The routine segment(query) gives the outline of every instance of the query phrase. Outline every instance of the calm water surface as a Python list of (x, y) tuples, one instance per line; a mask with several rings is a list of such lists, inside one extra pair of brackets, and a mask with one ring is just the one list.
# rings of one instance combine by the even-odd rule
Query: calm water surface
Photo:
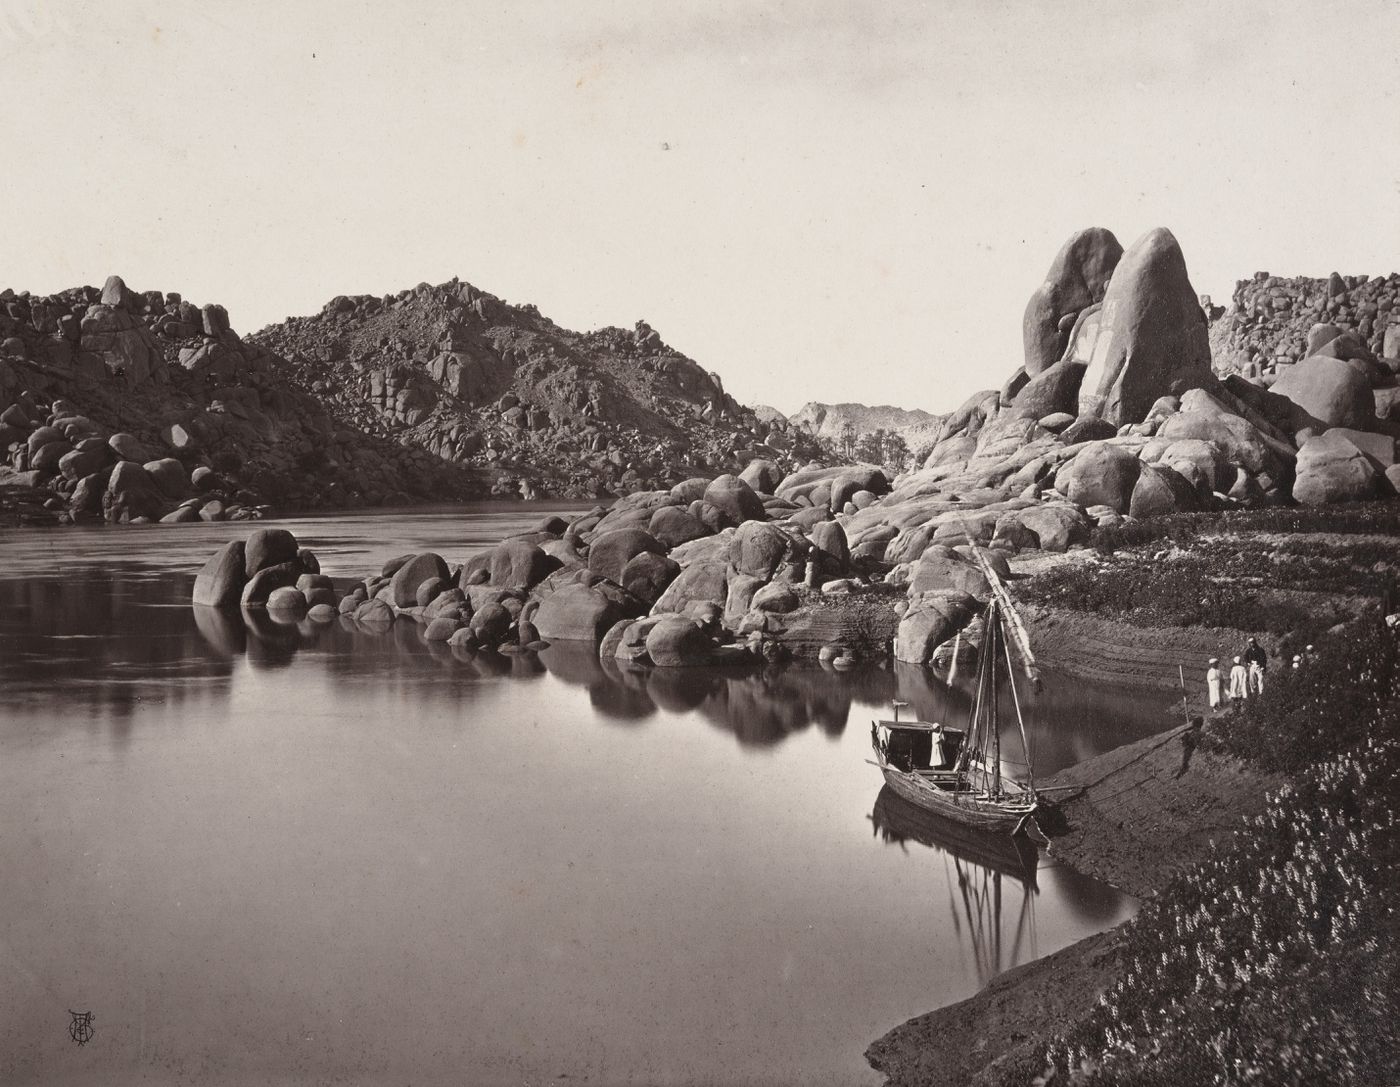
[[(869, 721), (898, 696), (932, 719), (965, 710), (967, 697), (906, 666), (839, 675), (818, 670), (605, 672), (591, 651), (559, 644), (535, 657), (460, 656), (422, 643), (411, 623), (378, 637), (338, 622), (322, 626), (211, 614), (187, 605), (193, 574), (215, 548), (250, 525), (0, 532), (0, 1022), (0, 1083), (879, 1083), (861, 1056), (871, 1040), (908, 1017), (972, 994), (996, 972), (1119, 922), (1134, 904), (1101, 884), (1042, 859), (1039, 872), (926, 828), (882, 793), (878, 771), (867, 764)], [(516, 506), (317, 517), (283, 523), (317, 553), (327, 574), (355, 579), (400, 552), (435, 549), (457, 562), (550, 511)], [(1030, 707), (1039, 768), (1045, 772), (1161, 728), (1163, 706), (1052, 677)], [(95, 1038), (80, 1048), (68, 1037), (69, 1010), (94, 1012)]]

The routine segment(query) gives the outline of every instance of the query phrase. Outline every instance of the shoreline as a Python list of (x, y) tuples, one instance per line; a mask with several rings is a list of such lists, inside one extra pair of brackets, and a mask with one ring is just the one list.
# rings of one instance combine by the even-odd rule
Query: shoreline
[[(1071, 766), (1046, 779), (1044, 789), (1076, 788), (1056, 804), (1056, 819), (1045, 830), (1048, 856), (1143, 900), (1162, 892), (1179, 870), (1197, 863), (1225, 839), (1245, 829), (1244, 819), (1263, 811), (1267, 792), (1284, 779), (1249, 769), (1237, 760), (1195, 748), (1193, 728), (1182, 724)], [(945, 1087), (994, 1082), (1014, 1070), (1028, 1081), (1041, 1070), (1049, 1038), (1086, 1016), (1119, 974), (1119, 949), (1124, 923), (997, 976), (982, 991), (965, 1000), (940, 1007), (895, 1026), (871, 1044), (865, 1056), (891, 1087)]]

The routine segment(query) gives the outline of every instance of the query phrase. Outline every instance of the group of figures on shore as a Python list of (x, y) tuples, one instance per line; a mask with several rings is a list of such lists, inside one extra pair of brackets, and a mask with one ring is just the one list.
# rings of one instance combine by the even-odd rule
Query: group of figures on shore
[[(1227, 700), (1230, 708), (1237, 708), (1244, 702), (1263, 693), (1268, 665), (1268, 654), (1255, 637), (1250, 637), (1242, 654), (1233, 657), (1228, 673), (1222, 672), (1219, 658), (1210, 658), (1206, 678), (1209, 707), (1217, 711)], [(1313, 645), (1308, 645), (1303, 653), (1294, 654), (1287, 666), (1292, 670), (1300, 670), (1313, 653)]]

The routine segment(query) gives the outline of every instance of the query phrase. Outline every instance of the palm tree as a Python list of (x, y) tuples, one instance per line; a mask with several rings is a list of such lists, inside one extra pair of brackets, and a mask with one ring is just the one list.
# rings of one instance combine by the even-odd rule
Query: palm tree
[(854, 423), (849, 420), (843, 423), (840, 433), (840, 441), (842, 450), (847, 457), (851, 456), (856, 443), (856, 432)]

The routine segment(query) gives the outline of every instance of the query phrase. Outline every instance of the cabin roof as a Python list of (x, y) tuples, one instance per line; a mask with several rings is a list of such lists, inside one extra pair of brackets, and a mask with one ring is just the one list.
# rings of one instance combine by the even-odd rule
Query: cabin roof
[(880, 720), (875, 723), (880, 727), (895, 730), (918, 731), (937, 731), (960, 732), (965, 730), (952, 726), (946, 726), (942, 724), (919, 721), (902, 721)]

